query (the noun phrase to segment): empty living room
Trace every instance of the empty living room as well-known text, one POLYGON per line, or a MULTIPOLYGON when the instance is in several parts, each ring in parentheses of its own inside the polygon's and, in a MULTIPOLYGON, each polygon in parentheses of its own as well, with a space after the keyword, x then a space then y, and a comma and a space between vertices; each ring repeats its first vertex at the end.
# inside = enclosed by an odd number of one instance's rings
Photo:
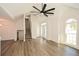
POLYGON ((79 56, 79 3, 0 3, 0 55, 3 56, 79 56))

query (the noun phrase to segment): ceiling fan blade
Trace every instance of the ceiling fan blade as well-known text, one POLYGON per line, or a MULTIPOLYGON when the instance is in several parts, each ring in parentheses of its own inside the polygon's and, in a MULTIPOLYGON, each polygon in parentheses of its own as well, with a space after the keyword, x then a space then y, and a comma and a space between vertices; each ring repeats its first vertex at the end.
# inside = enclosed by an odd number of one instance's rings
POLYGON ((48 12, 45 14, 53 14, 55 13, 48 12))
POLYGON ((40 12, 34 11, 30 11, 30 13, 38 13, 40 12))
POLYGON ((47 10, 44 12, 52 11, 50 10, 55 10, 55 8, 52 8, 47 10))
POLYGON ((43 12, 45 9, 47 5, 45 4, 44 4, 41 12, 43 12))
POLYGON ((31 6, 34 8, 40 12, 40 10, 34 6, 31 6))
POLYGON ((43 13, 47 18, 48 16, 48 15, 44 13, 43 13))

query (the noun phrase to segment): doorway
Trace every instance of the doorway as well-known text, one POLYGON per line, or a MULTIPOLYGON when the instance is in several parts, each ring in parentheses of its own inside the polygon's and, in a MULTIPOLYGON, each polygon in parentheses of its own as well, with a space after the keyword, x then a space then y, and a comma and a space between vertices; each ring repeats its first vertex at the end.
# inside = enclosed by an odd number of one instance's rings
POLYGON ((43 39, 47 39, 47 23, 45 22, 41 24, 41 36, 43 39))
POLYGON ((24 32, 23 30, 17 30, 17 42, 19 40, 23 40, 24 38, 24 34, 23 36, 24 32))
POLYGON ((25 18, 25 39, 31 39, 31 23, 29 18, 25 18))
POLYGON ((77 20, 73 19, 68 19, 66 22, 65 32, 66 36, 66 44, 70 45, 73 46, 71 45, 75 46, 76 45, 76 41, 77 31, 77 20))

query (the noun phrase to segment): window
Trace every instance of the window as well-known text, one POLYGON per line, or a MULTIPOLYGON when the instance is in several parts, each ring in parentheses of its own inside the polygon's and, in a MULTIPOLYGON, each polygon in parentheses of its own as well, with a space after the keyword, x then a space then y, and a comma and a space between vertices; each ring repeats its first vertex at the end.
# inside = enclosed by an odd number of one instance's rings
POLYGON ((77 28, 77 20, 73 19, 70 19, 66 21, 66 26, 65 30, 66 36, 66 43, 70 45, 76 45, 76 40, 77 28))

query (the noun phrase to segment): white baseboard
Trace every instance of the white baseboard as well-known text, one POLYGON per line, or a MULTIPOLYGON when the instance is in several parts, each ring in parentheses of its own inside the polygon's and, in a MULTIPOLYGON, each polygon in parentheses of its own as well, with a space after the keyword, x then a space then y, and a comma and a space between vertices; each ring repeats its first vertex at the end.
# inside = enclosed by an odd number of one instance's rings
POLYGON ((79 50, 79 47, 67 44, 64 42, 63 42, 59 44, 64 44, 70 46, 71 47, 79 50))
POLYGON ((12 40, 17 41, 13 39, 8 39, 6 40, 2 40, 0 41, 5 41, 12 40))

